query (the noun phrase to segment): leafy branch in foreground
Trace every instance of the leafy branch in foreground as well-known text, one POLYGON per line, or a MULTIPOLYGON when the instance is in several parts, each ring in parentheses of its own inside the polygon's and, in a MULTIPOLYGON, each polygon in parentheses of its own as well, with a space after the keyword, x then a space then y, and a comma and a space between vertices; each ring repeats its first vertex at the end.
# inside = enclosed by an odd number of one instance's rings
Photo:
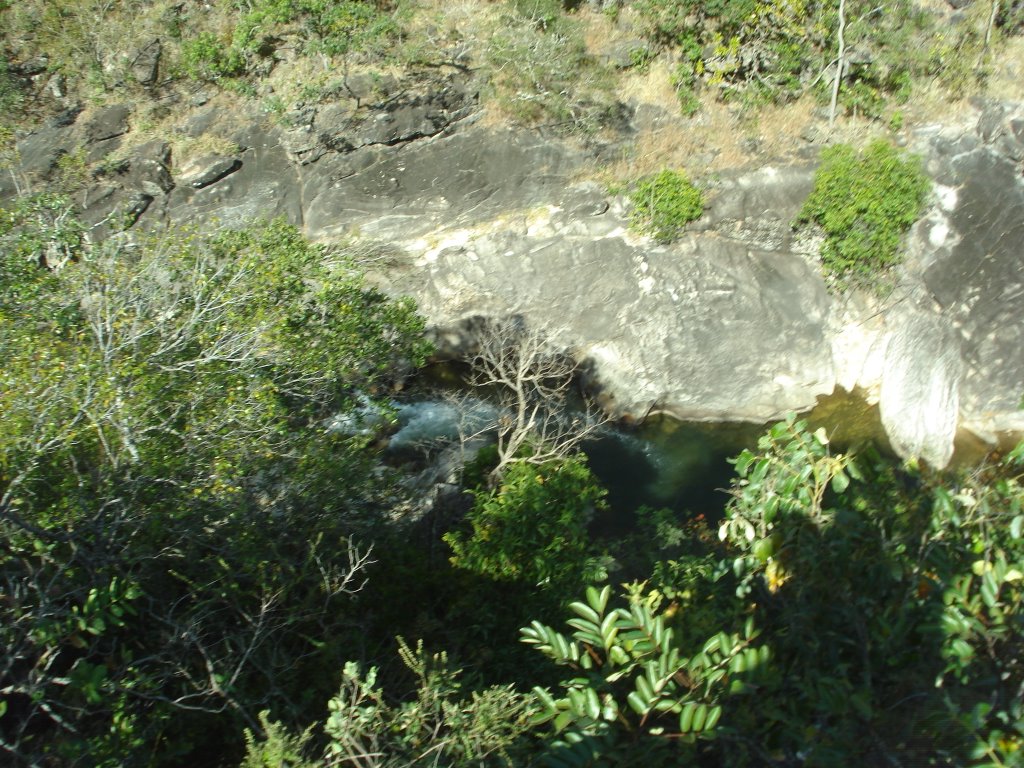
POLYGON ((726 693, 744 690, 739 676, 753 671, 768 660, 768 647, 755 645, 758 635, 749 619, 742 633, 714 633, 695 654, 684 655, 674 640, 674 631, 649 601, 636 600, 628 607, 609 608, 610 588, 588 587, 585 600, 569 604, 575 616, 566 622, 575 629, 570 638, 536 620, 521 630, 522 639, 560 666, 569 667, 576 676, 561 683, 562 691, 554 695, 539 686, 533 690, 542 707, 534 721, 539 724, 550 722, 561 739, 553 744, 554 755, 569 765, 582 764, 607 750, 615 752, 618 744, 651 738, 682 746, 714 731, 721 717, 726 693))
POLYGON ((471 690, 463 684, 461 670, 452 668, 445 653, 427 655, 420 641, 414 650, 399 637, 399 656, 416 681, 415 696, 397 705, 390 704, 378 682, 378 668, 364 669, 352 661, 345 664, 339 693, 328 702, 329 716, 323 728, 328 744, 320 760, 308 758, 308 732, 296 737, 263 714, 266 738, 258 741, 251 732, 247 732, 247 756, 242 768, 276 768, 275 756, 284 754, 298 766, 356 766, 374 768, 479 765, 517 766, 512 754, 519 739, 530 730, 528 717, 533 705, 529 696, 515 692, 512 686, 494 686, 481 690, 471 690))

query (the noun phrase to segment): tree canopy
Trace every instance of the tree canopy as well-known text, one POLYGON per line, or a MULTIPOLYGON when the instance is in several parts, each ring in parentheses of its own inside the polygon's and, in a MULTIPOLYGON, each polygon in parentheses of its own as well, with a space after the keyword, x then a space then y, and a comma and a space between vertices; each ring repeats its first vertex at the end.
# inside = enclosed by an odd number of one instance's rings
POLYGON ((364 287, 345 258, 306 243, 294 228, 278 221, 243 230, 204 235, 184 232, 77 247, 57 270, 26 258, 26 223, 12 220, 1 233, 0 346, 5 362, 0 378, 0 576, 3 580, 2 743, 6 751, 31 762, 46 753, 95 765, 120 764, 137 749, 163 743, 161 762, 197 749, 213 732, 188 725, 192 717, 225 713, 254 726, 259 702, 296 705, 301 684, 317 679, 309 664, 361 585, 371 556, 367 530, 390 485, 372 470, 364 439, 332 434, 325 419, 352 406, 356 393, 376 391, 423 360, 422 323, 408 302, 394 301, 364 287))

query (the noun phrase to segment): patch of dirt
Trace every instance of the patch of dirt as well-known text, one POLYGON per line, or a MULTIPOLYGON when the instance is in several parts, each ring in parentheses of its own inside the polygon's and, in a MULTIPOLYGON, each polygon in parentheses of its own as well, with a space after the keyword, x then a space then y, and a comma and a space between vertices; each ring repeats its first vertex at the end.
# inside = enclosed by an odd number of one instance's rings
MULTIPOLYGON (((744 113, 738 107, 720 102, 705 93, 698 114, 688 118, 680 113, 669 62, 659 59, 643 73, 629 73, 623 77, 618 92, 619 99, 638 110, 637 134, 630 144, 621 149, 621 157, 598 170, 597 175, 608 183, 637 178, 665 168, 682 169, 695 178, 726 169, 755 167, 792 158, 800 150, 809 144, 805 136, 812 125, 818 124, 815 136, 824 139, 824 123, 816 112, 817 106, 810 96, 786 105, 768 107, 744 113)), ((859 123, 853 130, 863 130, 859 123)))
POLYGON ((1015 101, 1020 101, 1024 92, 1022 85, 1024 81, 1024 36, 1018 36, 1000 41, 998 52, 993 60, 993 70, 987 84, 987 95, 998 100, 1015 101))

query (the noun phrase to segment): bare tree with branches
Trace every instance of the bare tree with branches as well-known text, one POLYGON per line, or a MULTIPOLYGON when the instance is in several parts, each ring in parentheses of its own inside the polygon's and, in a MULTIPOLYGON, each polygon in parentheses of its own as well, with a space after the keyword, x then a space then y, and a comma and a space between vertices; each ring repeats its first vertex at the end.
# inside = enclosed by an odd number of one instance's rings
POLYGON ((474 387, 491 392, 498 402, 497 424, 487 426, 496 433, 498 460, 490 475, 490 482, 496 485, 509 465, 518 462, 540 464, 572 454, 607 419, 584 397, 581 407, 570 407, 579 365, 570 355, 555 348, 539 329, 527 327, 520 318, 513 317, 501 320, 485 320, 473 331, 470 381, 474 387))

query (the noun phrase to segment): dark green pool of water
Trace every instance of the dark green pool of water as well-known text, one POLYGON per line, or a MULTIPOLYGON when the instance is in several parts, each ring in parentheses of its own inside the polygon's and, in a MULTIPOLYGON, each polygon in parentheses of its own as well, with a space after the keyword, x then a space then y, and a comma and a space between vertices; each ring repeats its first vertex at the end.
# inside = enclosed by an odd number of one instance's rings
POLYGON ((626 535, 634 526, 636 509, 642 506, 671 509, 681 517, 703 514, 710 520, 718 520, 728 499, 728 490, 734 471, 728 460, 746 447, 755 445, 764 425, 686 423, 659 416, 638 428, 606 430, 598 439, 588 441, 584 446, 591 469, 608 492, 608 509, 594 522, 603 535, 626 535))
MULTIPOLYGON (((635 510, 642 506, 671 509, 683 517, 702 514, 712 521, 720 519, 735 470, 728 460, 747 448, 753 448, 768 425, 739 422, 682 422, 666 416, 656 416, 635 427, 604 426, 595 438, 586 442, 583 447, 592 470, 608 492, 608 510, 595 522, 602 531, 628 533, 633 527, 635 510)), ((889 450, 877 406, 867 404, 860 394, 838 390, 835 394, 819 398, 815 408, 803 415, 812 430, 823 427, 830 436, 833 449, 840 450, 868 441, 874 441, 883 452, 889 450)), ((441 390, 465 390, 465 365, 441 364, 430 368, 420 380, 420 393, 426 397, 441 390)), ((476 395, 486 397, 486 392, 471 390, 476 395)))

